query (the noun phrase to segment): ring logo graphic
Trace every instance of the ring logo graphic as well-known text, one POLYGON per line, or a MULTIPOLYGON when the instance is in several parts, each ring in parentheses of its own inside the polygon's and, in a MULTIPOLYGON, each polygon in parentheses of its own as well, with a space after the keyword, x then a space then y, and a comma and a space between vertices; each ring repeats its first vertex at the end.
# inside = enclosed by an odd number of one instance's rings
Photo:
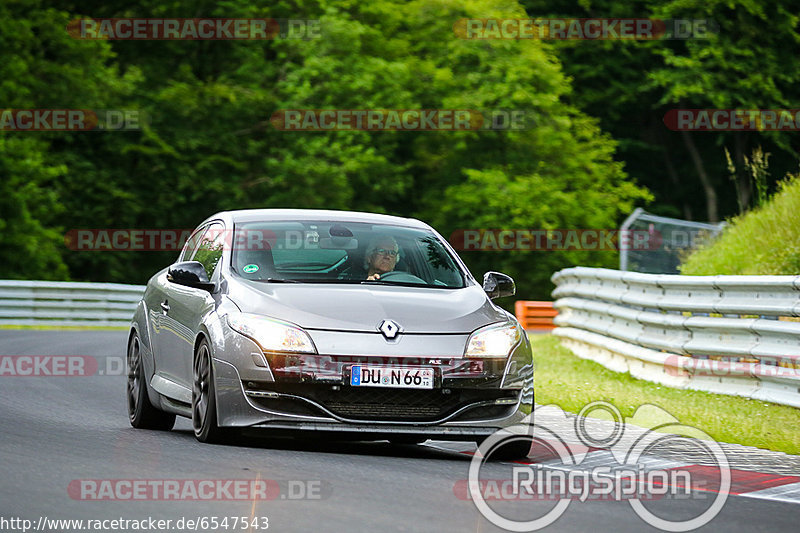
POLYGON ((470 463, 468 479, 455 483, 454 492, 459 499, 471 499, 481 514, 494 525, 513 532, 536 531, 552 524, 565 513, 572 502, 603 501, 628 502, 634 512, 647 524, 665 531, 676 532, 690 531, 709 523, 723 508, 731 489, 731 472, 727 458, 720 445, 702 430, 682 424, 665 410, 653 405, 641 405, 632 417, 624 418, 615 406, 606 402, 594 402, 585 406, 577 416, 568 415, 555 405, 540 406, 532 413, 534 425, 509 428, 494 433, 479 446, 470 463), (707 501, 693 516, 687 516, 683 507, 676 520, 665 517, 663 506, 657 515, 646 503, 656 500, 684 500, 688 499, 707 501), (532 442, 532 461, 498 464, 491 461, 492 455, 517 441, 532 442), (673 456, 679 451, 699 464, 688 465, 663 458, 673 456), (530 506, 529 501, 556 502, 545 510, 540 506, 530 506), (521 503, 516 509, 507 501, 521 503), (504 472, 506 478, 498 479, 498 472, 504 472))

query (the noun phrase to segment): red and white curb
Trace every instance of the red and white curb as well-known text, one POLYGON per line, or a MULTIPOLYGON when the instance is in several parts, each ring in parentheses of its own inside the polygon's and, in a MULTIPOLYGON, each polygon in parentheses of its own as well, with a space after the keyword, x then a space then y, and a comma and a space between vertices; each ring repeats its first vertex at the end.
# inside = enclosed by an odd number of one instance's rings
MULTIPOLYGON (((791 475, 730 468, 731 478, 730 495, 800 504, 800 475, 791 475)), ((553 458, 552 452, 543 449, 537 450, 536 444, 527 461, 514 461, 518 464, 538 464, 544 467, 567 471, 585 471, 599 467, 609 467, 612 473, 617 468, 623 468, 608 450, 587 447, 583 445, 568 444, 568 448, 577 464, 573 465, 565 465, 559 460, 553 458)), ((690 473, 692 481, 692 490, 719 493, 718 467, 695 464, 663 458, 653 455, 643 455, 638 458, 637 463, 645 473, 651 470, 678 470, 690 473)), ((433 441, 426 446, 439 450, 458 453, 471 456, 475 453, 474 446, 466 446, 455 443, 440 443, 433 441)))

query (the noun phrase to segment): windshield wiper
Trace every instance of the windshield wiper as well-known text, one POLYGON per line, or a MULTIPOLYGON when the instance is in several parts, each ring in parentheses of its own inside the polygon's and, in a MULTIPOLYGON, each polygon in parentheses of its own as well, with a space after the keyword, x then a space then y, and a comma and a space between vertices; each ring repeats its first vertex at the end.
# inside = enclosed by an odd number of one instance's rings
POLYGON ((377 284, 398 286, 411 287, 434 287, 434 285, 430 285, 425 283, 419 283, 404 281, 406 282, 396 281, 392 281, 386 280, 376 279, 374 280, 363 280, 359 282, 362 284, 377 284))
POLYGON ((300 283, 299 281, 291 279, 279 278, 265 278, 267 279, 262 279, 252 280, 254 281, 272 283, 300 283))

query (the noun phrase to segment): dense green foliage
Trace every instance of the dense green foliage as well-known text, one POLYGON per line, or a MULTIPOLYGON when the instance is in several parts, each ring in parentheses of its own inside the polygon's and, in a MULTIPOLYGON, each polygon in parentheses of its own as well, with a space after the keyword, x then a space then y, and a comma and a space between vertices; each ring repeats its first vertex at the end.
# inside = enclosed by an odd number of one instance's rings
POLYGON ((800 15, 796 3, 779 0, 584 0, 572 3, 561 0, 524 0, 528 14, 535 17, 637 17, 663 20, 684 19, 713 21, 719 28, 705 38, 644 41, 557 41, 553 42, 566 73, 573 79, 573 102, 586 113, 600 119, 600 126, 619 142, 618 157, 626 163, 627 173, 654 193, 655 201, 647 210, 663 215, 696 220, 719 221, 753 204, 754 190, 743 161, 758 145, 773 155, 770 163, 774 177, 769 185, 773 192, 778 178, 797 169, 800 143, 796 132, 744 131, 679 133, 666 128, 663 119, 668 110, 678 108, 717 109, 794 109, 800 97, 800 15), (730 181, 724 149, 728 148, 737 169, 734 182, 730 181))
MULTIPOLYGON (((67 279, 140 283, 177 256, 171 252, 76 252, 63 244, 67 230, 91 228, 187 229, 218 210, 261 207, 291 207, 365 210, 417 217, 434 224, 445 236, 461 228, 614 228, 634 208, 652 198, 644 183, 658 198, 652 210, 670 214, 705 213, 704 190, 683 143, 660 122, 665 109, 681 104, 690 107, 786 107, 797 95, 796 17, 775 0, 718 2, 579 2, 578 7, 545 0, 524 5, 498 0, 356 1, 306 0, 271 2, 244 0, 155 2, 87 1, 11 0, 0 4, 0 97, 4 108, 135 109, 150 117, 141 131, 64 133, 0 132, 0 278, 67 279), (528 16, 707 16, 719 20, 725 35, 700 42, 544 42, 536 40, 464 40, 453 34, 453 23, 461 17, 523 17, 528 16), (537 114, 537 127, 523 131, 423 132, 282 132, 268 122, 274 110, 289 109, 524 109, 537 114), (319 18, 322 38, 255 41, 97 41, 72 39, 64 28, 73 18, 134 17, 319 18)), ((547 252, 468 252, 464 257, 477 277, 490 268, 514 275, 521 298, 546 298, 553 270, 576 264, 615 266, 615 252, 551 251, 547 252)), ((771 163, 778 172, 791 158, 792 142, 784 134, 691 134, 712 190, 719 190, 721 216, 734 213, 738 204, 727 176, 723 147, 728 145, 737 162, 757 141, 774 154, 771 163)))
POLYGON ((732 274, 757 275, 797 275, 800 269, 800 177, 796 177, 783 183, 779 191, 764 205, 744 215, 734 218, 719 237, 707 247, 699 249, 689 256, 681 268, 682 274, 699 275, 732 274))

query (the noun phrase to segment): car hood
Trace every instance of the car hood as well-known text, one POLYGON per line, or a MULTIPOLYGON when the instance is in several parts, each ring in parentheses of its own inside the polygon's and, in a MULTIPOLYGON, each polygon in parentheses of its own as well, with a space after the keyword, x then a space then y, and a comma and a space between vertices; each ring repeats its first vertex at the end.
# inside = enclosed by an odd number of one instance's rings
POLYGON ((307 329, 374 332, 384 319, 391 319, 398 323, 405 333, 469 333, 484 325, 506 320, 508 316, 505 312, 492 304, 480 286, 475 285, 459 289, 412 288, 403 286, 335 284, 275 284, 236 279, 229 284, 229 297, 243 312, 260 314, 288 321, 307 329))

